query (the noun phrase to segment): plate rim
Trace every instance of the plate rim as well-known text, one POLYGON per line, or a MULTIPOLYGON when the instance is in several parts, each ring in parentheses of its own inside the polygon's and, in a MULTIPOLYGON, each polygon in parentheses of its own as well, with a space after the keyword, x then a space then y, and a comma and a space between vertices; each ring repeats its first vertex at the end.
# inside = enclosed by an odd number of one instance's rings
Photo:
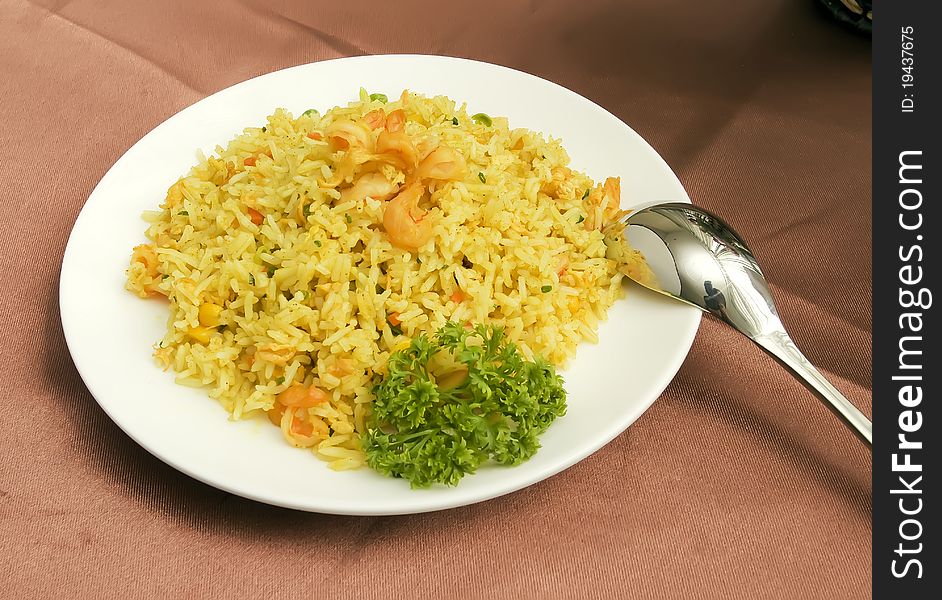
MULTIPOLYGON (((604 435, 598 436, 583 451, 571 454, 550 468, 538 472, 533 476, 516 480, 498 489, 475 494, 469 498, 457 496, 454 501, 431 501, 408 510, 352 510, 337 506, 314 506, 287 501, 251 491, 250 486, 240 488, 194 470, 145 443, 116 416, 99 397, 84 365, 85 359, 78 357, 65 308, 69 303, 66 294, 68 264, 74 260, 76 234, 83 219, 87 219, 89 202, 127 157, 154 132, 187 115, 225 92, 241 86, 247 86, 259 78, 326 63, 383 61, 387 59, 466 63, 507 71, 518 77, 535 80, 548 84, 564 94, 575 96, 594 111, 600 111, 617 121, 627 133, 651 149, 655 158, 676 179, 685 197, 677 201, 690 202, 689 195, 676 173, 652 145, 624 121, 600 105, 573 90, 540 76, 500 64, 459 57, 425 54, 402 54, 394 53, 335 58, 296 65, 263 73, 220 89, 182 108, 149 130, 123 152, 101 177, 84 202, 72 226, 60 266, 58 298, 60 322, 70 357, 87 390, 111 421, 136 444, 165 464, 202 483, 226 492, 269 505, 312 513, 358 516, 375 516, 413 514, 445 510, 478 503, 516 492, 554 476, 592 455, 623 433, 659 398, 674 379, 689 354, 703 315, 695 309, 688 309, 691 321, 685 329, 668 364, 664 363, 664 373, 669 373, 648 398, 640 403, 624 424, 620 423, 604 435)), ((632 286, 632 293, 650 293, 639 286, 632 286)))

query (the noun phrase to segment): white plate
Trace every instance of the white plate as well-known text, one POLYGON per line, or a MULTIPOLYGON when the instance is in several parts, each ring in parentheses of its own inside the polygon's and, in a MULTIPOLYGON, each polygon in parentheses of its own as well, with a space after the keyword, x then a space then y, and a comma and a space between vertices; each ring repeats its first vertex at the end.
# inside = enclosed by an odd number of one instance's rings
POLYGON ((247 126, 260 124, 278 106, 297 114, 308 108, 326 109, 355 99, 360 87, 396 97, 405 88, 428 95, 445 94, 476 112, 508 116, 512 127, 523 127, 561 138, 574 166, 596 179, 621 176, 624 206, 651 200, 687 200, 687 195, 672 170, 639 135, 604 109, 571 91, 540 78, 500 66, 454 58, 394 55, 339 59, 285 69, 235 85, 190 106, 155 128, 126 152, 100 181, 77 219, 64 255, 60 284, 60 310, 65 336, 79 373, 102 408, 131 438, 162 460, 190 476, 234 494, 280 506, 327 513, 367 515, 415 513, 465 505, 515 491, 553 475, 591 454, 627 428, 658 396, 674 376, 688 352, 699 323, 700 313, 630 285, 628 298, 614 305, 597 345, 582 344, 571 367, 564 372, 569 411, 542 436, 543 447, 532 460, 514 468, 487 466, 455 487, 413 491, 405 481, 383 477, 367 469, 335 473, 310 453, 289 447, 266 419, 230 423, 224 409, 202 391, 179 386, 152 361, 152 344, 163 336, 167 308, 160 303, 141 300, 123 289, 131 247, 144 241, 141 212, 159 205, 167 188, 193 165, 197 148, 209 155, 247 126))

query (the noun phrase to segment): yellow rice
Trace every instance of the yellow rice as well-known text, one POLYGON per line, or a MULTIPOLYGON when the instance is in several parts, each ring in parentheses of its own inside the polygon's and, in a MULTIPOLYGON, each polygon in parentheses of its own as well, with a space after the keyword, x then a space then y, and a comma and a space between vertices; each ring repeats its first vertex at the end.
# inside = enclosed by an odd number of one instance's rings
MULTIPOLYGON (((364 463, 359 437, 370 414, 371 382, 383 370, 388 355, 419 333, 430 333, 448 321, 501 325, 527 358, 540 354, 559 366, 572 357, 580 340, 597 341, 596 328, 621 291, 621 275, 606 251, 598 224, 611 208, 597 206, 601 188, 584 175, 564 168, 570 160, 558 141, 524 129, 510 129, 505 118, 478 124, 449 98, 406 94, 386 104, 361 92, 359 101, 320 114, 293 115, 279 108, 263 127, 250 127, 209 158, 204 158, 169 191, 160 211, 146 212, 148 245, 134 250, 126 287, 142 296, 169 296, 167 333, 154 350, 160 365, 174 370, 179 384, 206 388, 237 420, 272 409, 276 396, 293 384, 315 385, 328 393, 329 402, 307 409, 309 418, 327 424, 330 435, 312 447, 314 452, 336 469, 356 468, 364 463), (432 240, 413 253, 392 246, 383 228, 384 202, 373 200, 339 202, 340 192, 329 183, 344 152, 309 136, 340 118, 356 119, 373 110, 393 111, 399 107, 407 114, 406 133, 415 138, 432 136, 464 155, 470 169, 463 180, 433 186, 428 216, 435 229, 432 240), (218 328, 200 325, 200 306, 218 305, 218 328), (397 312, 403 336, 396 336, 387 318, 397 312), (248 207, 266 216, 260 226, 253 224, 248 207), (243 165, 246 157, 259 157, 254 166, 243 165)), ((399 184, 405 176, 388 165, 382 171, 399 184)))

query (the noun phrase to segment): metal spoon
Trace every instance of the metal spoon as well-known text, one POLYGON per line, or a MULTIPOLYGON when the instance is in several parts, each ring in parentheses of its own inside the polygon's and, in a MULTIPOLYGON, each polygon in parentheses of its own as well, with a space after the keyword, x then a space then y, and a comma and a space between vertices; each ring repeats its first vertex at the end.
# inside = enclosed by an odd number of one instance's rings
POLYGON ((734 230, 718 217, 703 209, 686 203, 665 203, 648 206, 634 212, 605 228, 606 256, 622 263, 628 276, 647 288, 697 307, 721 320, 748 337, 785 367, 812 391, 868 445, 872 446, 872 423, 816 370, 790 339, 778 315, 766 281, 751 251, 734 230), (625 235, 631 235, 634 246, 642 249, 646 261, 641 261, 625 242, 625 235), (642 263, 647 262, 650 272, 642 263))

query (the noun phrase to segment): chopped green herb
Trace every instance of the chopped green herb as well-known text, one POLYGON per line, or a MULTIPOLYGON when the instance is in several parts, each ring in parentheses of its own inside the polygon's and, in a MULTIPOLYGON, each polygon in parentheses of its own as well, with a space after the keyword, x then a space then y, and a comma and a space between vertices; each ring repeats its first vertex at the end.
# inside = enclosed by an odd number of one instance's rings
POLYGON ((227 326, 227 325, 224 324, 222 325, 217 326, 217 331, 221 333, 224 332, 227 326))
POLYGON ((345 219, 348 224, 351 224, 352 222, 352 218, 348 213, 346 216, 345 214, 345 219))
POLYGON ((307 217, 311 215, 312 213, 312 208, 313 204, 312 203, 304 206, 303 211, 304 216, 307 217))
POLYGON ((487 114, 483 113, 478 113, 471 116, 471 119, 478 124, 482 124, 488 127, 492 126, 492 120, 487 114))
POLYGON ((267 126, 263 126, 261 129, 263 133, 266 132, 267 132, 267 126))
POLYGON ((581 198, 582 200, 586 199, 589 195, 590 193, 590 189, 586 189, 584 193, 581 198))
POLYGON ((388 98, 385 94, 379 93, 374 93, 369 95, 370 101, 379 101, 383 103, 388 103, 388 98))
POLYGON ((431 338, 421 335, 414 338, 408 348, 391 354, 387 363, 387 374, 373 388, 372 417, 362 443, 370 467, 385 475, 407 479, 413 487, 428 487, 434 483, 456 485, 464 475, 474 473, 479 466, 491 459, 502 465, 516 465, 532 457, 540 447, 539 436, 566 410, 563 383, 551 364, 539 357, 533 362, 526 361, 500 328, 480 325, 469 331, 457 323, 448 323, 431 338), (430 359, 440 353, 450 354, 461 369, 452 373, 430 373, 430 359))
POLYGON ((284 384, 285 380, 285 377, 283 376, 276 378, 276 384, 279 385, 280 385, 284 384))
POLYGON ((482 173, 484 172, 479 172, 478 175, 479 180, 483 183, 486 183, 486 176, 482 173))
POLYGON ((319 114, 317 110, 312 108, 303 112, 301 116, 312 116, 317 115, 319 114))
POLYGON ((552 291, 553 287, 552 285, 545 285, 541 287, 541 291, 544 293, 548 293, 548 292, 552 291))
POLYGON ((319 240, 314 240, 314 245, 317 247, 322 247, 322 242, 319 240))
POLYGON ((188 211, 184 210, 180 211, 178 213, 179 216, 187 216, 189 215, 188 211))
POLYGON ((585 216, 584 215, 580 215, 576 222, 577 224, 581 223, 585 220, 585 216))
POLYGON ((162 277, 162 279, 166 279, 170 277, 170 275, 166 274, 165 273, 162 277))
POLYGON ((452 120, 452 124, 456 126, 459 124, 457 117, 453 117, 452 120))
POLYGON ((276 270, 276 266, 269 266, 267 270, 267 276, 271 279, 274 275, 276 270))
POLYGON ((395 336, 399 336, 403 334, 403 331, 399 325, 393 325, 391 322, 390 324, 387 318, 387 323, 389 324, 391 333, 395 336))
POLYGON ((249 274, 248 279, 249 284, 252 286, 253 286, 256 284, 254 275, 253 274, 249 274))

